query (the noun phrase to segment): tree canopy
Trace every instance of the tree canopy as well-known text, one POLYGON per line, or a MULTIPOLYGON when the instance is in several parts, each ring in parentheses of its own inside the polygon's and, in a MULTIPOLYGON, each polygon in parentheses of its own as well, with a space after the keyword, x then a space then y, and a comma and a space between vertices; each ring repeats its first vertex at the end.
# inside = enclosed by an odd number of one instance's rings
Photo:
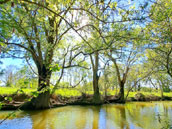
MULTIPOLYGON (((24 60, 27 64, 28 68, 24 67, 14 74, 14 76, 25 74, 29 75, 30 70, 33 75, 30 79, 33 81, 38 80, 37 90, 39 94, 22 107, 37 109, 50 107, 50 96, 62 83, 70 85, 71 88, 79 87, 83 89, 91 84, 93 91, 93 98, 92 102, 98 104, 102 102, 100 90, 101 88, 100 82, 103 77, 106 82, 103 88, 107 89, 109 82, 119 85, 119 93, 117 99, 118 102, 125 102, 124 91, 127 85, 129 90, 146 80, 157 80, 162 83, 164 83, 158 75, 162 75, 164 79, 169 79, 168 76, 172 77, 172 29, 171 25, 172 15, 172 5, 171 0, 161 0, 141 2, 120 0, 65 0, 16 0, 12 1, 4 0, 0 2, 0 52, 2 58, 19 58, 24 60), (109 70, 109 76, 107 72, 109 70), (110 71, 114 71, 112 74, 110 71)), ((23 76, 21 80, 20 84, 26 84, 28 77, 23 76)), ((12 75, 6 80, 9 80, 12 75)))

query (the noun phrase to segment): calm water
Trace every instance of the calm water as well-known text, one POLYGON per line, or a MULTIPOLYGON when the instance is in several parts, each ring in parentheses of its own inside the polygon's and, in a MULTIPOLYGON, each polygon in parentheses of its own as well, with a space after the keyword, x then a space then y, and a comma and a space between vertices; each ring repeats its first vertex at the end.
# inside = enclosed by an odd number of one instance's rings
MULTIPOLYGON (((167 129, 172 128, 172 102, 152 102, 154 103, 146 102, 134 102, 132 103, 126 103, 125 105, 115 104, 99 106, 69 106, 52 109, 41 111, 33 111, 25 112, 21 111, 14 114, 17 115, 11 117, 2 124, 0 125, 0 129, 163 129, 161 128, 167 129)), ((0 120, 6 117, 11 111, 0 111, 0 120)))

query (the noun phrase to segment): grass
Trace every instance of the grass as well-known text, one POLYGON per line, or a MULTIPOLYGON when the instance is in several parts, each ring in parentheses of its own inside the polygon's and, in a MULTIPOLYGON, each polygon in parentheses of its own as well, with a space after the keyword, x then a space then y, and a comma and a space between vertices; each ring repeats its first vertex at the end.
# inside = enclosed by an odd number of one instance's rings
POLYGON ((81 92, 77 90, 71 89, 59 89, 55 91, 55 94, 57 95, 66 96, 64 97, 69 97, 80 96, 81 94, 81 92))
MULTIPOLYGON (((140 93, 144 94, 145 96, 152 95, 150 94, 161 97, 161 93, 159 91, 157 92, 153 91, 155 92, 145 92, 141 91, 140 93)), ((169 93, 165 92, 162 94, 165 96, 172 97, 172 92, 167 92, 169 93)), ((136 93, 137 94, 139 92, 130 92, 129 96, 127 97, 134 97, 136 93)))
MULTIPOLYGON (((8 95, 13 94, 17 92, 17 90, 21 89, 20 88, 6 87, 0 87, 0 95, 8 95)), ((26 94, 30 94, 32 92, 36 90, 37 89, 31 89, 27 88, 29 89, 23 89, 24 93, 26 94)))
MULTIPOLYGON (((57 95, 66 96, 64 97, 69 97, 80 96, 81 94, 82 93, 78 90, 74 89, 69 89, 65 88, 67 89, 59 89, 55 91, 55 94, 57 95)), ((0 95, 8 95, 13 94, 18 90, 21 88, 5 87, 0 87, 0 95)), ((156 91, 150 92, 145 92, 141 91, 141 93, 145 95, 145 96, 150 95, 152 94, 157 96, 161 96, 160 92, 154 92, 156 91)), ((37 90, 35 89, 31 89, 27 88, 29 89, 23 89, 24 93, 30 95, 28 94, 32 94, 30 93, 37 90)), ((108 93, 106 94, 110 95, 114 95, 116 94, 116 90, 108 90, 108 93)), ((133 97, 139 92, 130 92, 128 97, 133 97)), ((169 93, 164 92, 164 96, 172 97, 172 92, 167 92, 169 93)), ((93 91, 87 91, 86 94, 93 94, 93 91)), ((103 94, 103 92, 100 93, 103 94)))
MULTIPOLYGON (((65 97, 80 96, 81 94, 81 92, 77 90, 71 89, 59 89, 55 91, 55 94, 58 95, 65 96, 65 97)), ((0 95, 8 95, 16 93, 17 90, 20 90, 20 88, 6 87, 0 87, 0 95)), ((22 89, 24 93, 30 95, 31 93, 32 92, 37 90, 35 89, 31 89, 27 88, 29 89, 22 89)))

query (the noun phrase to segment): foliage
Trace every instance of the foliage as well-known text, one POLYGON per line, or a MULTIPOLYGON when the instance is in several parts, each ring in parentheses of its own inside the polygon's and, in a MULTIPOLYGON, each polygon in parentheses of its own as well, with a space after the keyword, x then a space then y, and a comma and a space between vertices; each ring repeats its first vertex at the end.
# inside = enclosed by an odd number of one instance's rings
MULTIPOLYGON (((135 88, 135 91, 144 92, 152 92, 161 91, 161 93, 171 91, 172 67, 172 28, 171 24, 172 16, 172 5, 171 0, 166 0, 148 1, 141 3, 133 1, 128 2, 123 0, 116 1, 108 0, 94 1, 96 0, 57 0, 59 1, 51 0, 41 2, 37 0, 16 0, 12 1, 3 1, 0 5, 0 42, 1 56, 5 57, 26 59, 27 65, 15 70, 7 67, 1 80, 6 87, 2 87, 2 93, 10 94, 19 88, 26 88, 22 90, 38 98, 40 93, 50 93, 54 92, 59 95, 66 96, 80 96, 81 92, 90 94, 94 93, 106 95, 114 95, 119 92, 127 94, 126 90, 131 91, 135 88), (13 90, 7 87, 13 87, 13 90), (148 86, 144 87, 145 83, 148 86)), ((48 99, 46 104, 49 105, 48 99)))

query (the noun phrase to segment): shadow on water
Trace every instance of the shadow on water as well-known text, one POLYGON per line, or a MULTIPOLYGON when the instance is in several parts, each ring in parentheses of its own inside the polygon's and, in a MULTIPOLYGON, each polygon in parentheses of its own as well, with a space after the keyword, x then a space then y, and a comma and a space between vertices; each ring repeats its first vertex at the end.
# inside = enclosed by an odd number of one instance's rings
MULTIPOLYGON (((12 116, 0 125, 0 129, 160 129, 164 128, 165 129, 169 128, 172 124, 172 102, 152 102, 154 103, 146 102, 134 102, 132 103, 126 103, 125 105, 119 104, 112 104, 100 106, 69 106, 51 109, 38 111, 16 112, 16 116, 12 116)), ((0 111, 0 120, 3 120, 11 111, 0 111)))

